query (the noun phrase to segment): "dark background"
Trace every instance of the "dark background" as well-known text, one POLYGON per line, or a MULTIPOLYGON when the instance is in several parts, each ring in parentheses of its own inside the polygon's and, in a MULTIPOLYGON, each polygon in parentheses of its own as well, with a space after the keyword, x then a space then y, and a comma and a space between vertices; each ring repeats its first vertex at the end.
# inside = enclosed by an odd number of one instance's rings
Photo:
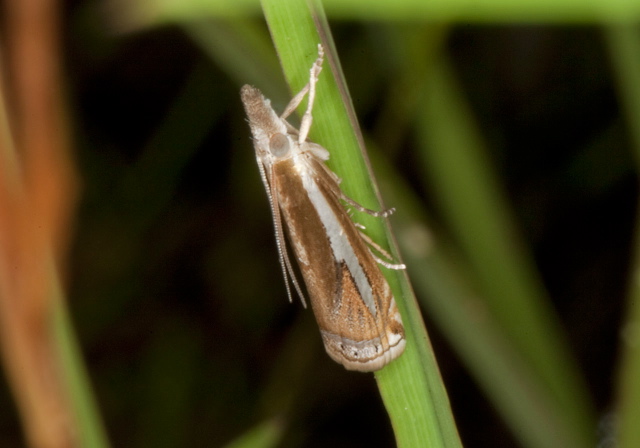
MULTIPOLYGON (((327 447, 393 446, 393 435, 372 375, 348 373, 325 356, 313 317, 297 303, 288 304, 277 258, 268 205, 259 177, 239 96, 240 83, 231 78, 177 27, 165 27, 125 34, 112 33, 107 25, 69 6, 65 20, 66 90, 74 133, 75 159, 83 182, 67 283, 69 302, 95 392, 113 447, 220 447, 265 418, 279 416, 287 427, 283 446, 327 447)), ((488 144, 490 158, 503 183, 523 235, 530 247, 602 416, 609 411, 629 262, 637 180, 601 34, 594 28, 475 26, 457 25, 444 42, 488 144)), ((438 332, 425 316, 464 446, 517 446, 515 441, 438 332)), ((365 132, 380 114, 376 100, 388 87, 376 58, 370 25, 338 21, 332 25, 339 54, 361 54, 362 59, 342 59, 348 84, 366 83, 374 94, 354 101, 365 132)), ((10 395, 3 381, 0 392, 0 446, 22 446, 22 436, 10 395)), ((417 185, 411 161, 412 135, 407 134, 395 156, 395 166, 417 185)), ((434 200, 422 193, 427 206, 434 200)))

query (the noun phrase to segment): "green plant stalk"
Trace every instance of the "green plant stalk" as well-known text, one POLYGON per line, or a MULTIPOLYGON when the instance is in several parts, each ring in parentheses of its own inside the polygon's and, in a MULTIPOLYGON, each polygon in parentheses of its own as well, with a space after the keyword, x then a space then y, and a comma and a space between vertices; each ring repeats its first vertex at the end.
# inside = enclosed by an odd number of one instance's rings
MULTIPOLYGON (((314 108, 314 121, 310 135, 310 139, 329 149, 331 156, 328 164, 343 179, 342 188, 350 196, 367 207, 380 208, 377 190, 373 183, 356 122, 326 21, 320 6, 303 1, 284 2, 264 0, 263 9, 287 79, 293 93, 298 91, 308 82, 309 70, 317 55, 317 44, 322 42, 327 59, 317 87, 317 99, 314 108)), ((420 313, 405 272, 383 270, 393 291, 402 315, 407 337, 407 349, 400 358, 375 375, 394 429, 398 446, 407 447, 455 447, 461 445, 448 400, 428 339, 420 313)), ((395 255, 394 244, 388 229, 381 220, 358 216, 358 220, 366 225, 368 235, 384 248, 391 248, 391 253, 395 255)))
POLYGON ((224 446, 224 448, 267 448, 276 447, 280 444, 283 431, 283 426, 281 422, 276 419, 272 419, 263 421, 247 431, 241 436, 224 446))
MULTIPOLYGON (((534 23, 575 24, 634 23, 640 20, 640 3, 635 0, 530 0, 522 1, 500 0, 487 0, 472 2, 468 0, 393 0, 325 0, 326 9, 331 16, 346 19, 378 21, 414 21, 421 20, 433 23, 459 22, 464 23, 506 23, 510 24, 519 23, 529 24, 534 23)), ((184 22, 199 20, 203 17, 232 18, 246 16, 258 10, 258 0, 149 0, 142 2, 123 2, 124 6, 119 18, 121 27, 130 29, 153 24, 184 22)))
POLYGON ((77 338, 74 332, 57 275, 51 267, 50 283, 53 307, 52 314, 52 327, 53 335, 62 365, 63 374, 69 393, 76 421, 80 446, 88 448, 109 448, 109 443, 96 402, 93 396, 89 379, 82 358, 77 338))

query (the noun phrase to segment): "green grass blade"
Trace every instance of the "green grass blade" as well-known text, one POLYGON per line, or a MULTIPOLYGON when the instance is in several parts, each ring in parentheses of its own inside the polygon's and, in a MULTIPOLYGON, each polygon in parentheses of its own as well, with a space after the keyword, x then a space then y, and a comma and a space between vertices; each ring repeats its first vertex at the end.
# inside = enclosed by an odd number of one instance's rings
POLYGON ((283 430, 283 425, 276 419, 273 419, 262 422, 249 430, 244 434, 225 446, 225 448, 267 448, 276 447, 280 443, 283 430))
MULTIPOLYGON (((318 95, 314 113, 314 124, 311 131, 311 139, 330 149, 331 154, 330 165, 344 180, 342 186, 346 193, 367 207, 378 208, 377 190, 372 182, 368 164, 361 151, 362 143, 346 89, 328 28, 321 10, 304 2, 289 2, 265 1, 263 6, 270 30, 286 76, 294 93, 308 82, 308 70, 316 56, 318 42, 322 42, 327 56, 324 71, 318 84, 318 95)), ((404 447, 422 447, 461 446, 451 413, 447 396, 427 338, 420 312, 405 274, 386 271, 387 276, 402 314, 408 339, 407 350, 401 358, 376 374, 379 388, 393 425, 398 445, 404 447)), ((367 226, 367 233, 379 244, 386 248, 394 246, 388 230, 380 220, 362 218, 362 222, 367 226)))
POLYGON ((52 314, 53 332, 56 345, 62 364, 62 369, 71 400, 77 424, 79 442, 82 447, 93 448, 109 448, 109 444, 105 429, 92 391, 90 381, 85 367, 83 363, 81 352, 58 280, 52 275, 51 283, 54 306, 52 314))
MULTIPOLYGON (((387 21, 407 21, 424 20, 433 23, 456 22, 469 23, 578 23, 634 23, 640 19, 640 2, 633 0, 532 0, 522 1, 498 0, 485 0, 481 2, 466 0, 437 0, 433 1, 413 0, 326 0, 325 5, 330 16, 348 19, 387 21)), ((120 14, 120 27, 127 28, 178 21, 182 22, 201 19, 203 16, 225 18, 235 18, 258 12, 258 0, 150 0, 139 2, 130 2, 120 0, 119 6, 129 12, 120 14)))

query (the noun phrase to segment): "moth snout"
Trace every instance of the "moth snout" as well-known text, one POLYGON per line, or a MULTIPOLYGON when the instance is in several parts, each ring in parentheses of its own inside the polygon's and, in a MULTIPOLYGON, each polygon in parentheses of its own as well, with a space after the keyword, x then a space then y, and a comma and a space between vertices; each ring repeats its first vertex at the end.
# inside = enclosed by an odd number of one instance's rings
POLYGON ((249 102, 255 101, 257 99, 262 97, 261 92, 256 88, 247 84, 242 87, 240 92, 241 94, 241 98, 244 103, 249 102))
POLYGON ((263 110, 268 103, 268 99, 267 101, 260 90, 252 86, 247 84, 242 87, 240 92, 242 101, 248 114, 255 114, 259 113, 262 114, 266 113, 263 110))

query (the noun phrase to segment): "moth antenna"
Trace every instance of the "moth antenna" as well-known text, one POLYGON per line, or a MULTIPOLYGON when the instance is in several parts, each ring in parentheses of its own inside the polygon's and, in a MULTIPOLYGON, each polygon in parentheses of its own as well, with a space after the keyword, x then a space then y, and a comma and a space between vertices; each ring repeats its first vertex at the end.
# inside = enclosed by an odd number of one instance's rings
POLYGON ((272 213, 272 217, 276 234, 276 244, 281 268, 285 281, 285 285, 289 302, 293 302, 289 280, 293 284, 294 288, 299 296, 302 303, 305 308, 307 307, 305 297, 297 280, 287 252, 280 211, 279 204, 276 197, 272 194, 271 186, 274 182, 272 173, 268 178, 272 181, 269 182, 262 162, 258 157, 258 163, 260 174, 266 189, 269 202, 272 213))

